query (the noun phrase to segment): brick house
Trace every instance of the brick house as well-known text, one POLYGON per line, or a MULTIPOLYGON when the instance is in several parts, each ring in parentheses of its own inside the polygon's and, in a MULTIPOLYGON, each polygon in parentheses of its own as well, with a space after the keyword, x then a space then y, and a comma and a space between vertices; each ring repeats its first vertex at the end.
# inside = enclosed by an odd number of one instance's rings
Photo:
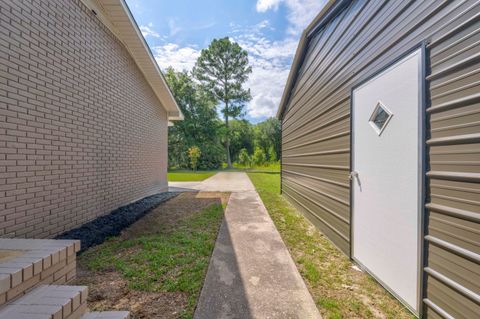
POLYGON ((49 238, 80 225, 127 203, 167 189, 167 129, 169 120, 181 120, 183 115, 174 100, 157 65, 128 8, 123 0, 70 0, 66 1, 44 0, 1 0, 0 5, 0 237, 49 238))

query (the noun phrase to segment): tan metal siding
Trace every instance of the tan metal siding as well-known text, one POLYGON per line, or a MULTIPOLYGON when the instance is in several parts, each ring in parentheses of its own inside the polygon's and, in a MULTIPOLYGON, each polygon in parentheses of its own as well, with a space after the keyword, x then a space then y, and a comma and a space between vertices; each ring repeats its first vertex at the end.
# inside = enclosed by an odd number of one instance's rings
POLYGON ((426 238, 428 243, 428 265, 426 269, 428 315, 436 310, 438 314, 444 312, 455 318, 471 318, 478 317, 480 313, 480 151, 480 26, 479 18, 480 11, 477 5, 460 20, 449 22, 445 32, 434 39, 429 46, 430 54, 431 72, 429 76, 431 104, 427 111, 430 116, 430 137, 427 142, 429 148, 430 170, 427 174, 430 178, 429 189, 430 195, 428 229, 426 238))
POLYGON ((427 318, 475 318, 480 312, 480 50, 480 1, 352 1, 335 17, 309 39, 303 61, 300 67, 282 118, 282 193, 346 254, 350 252, 349 162, 350 154, 350 91, 352 86, 376 72, 403 53, 423 41, 427 41, 430 67, 428 77, 430 102, 427 113, 430 121, 427 125, 428 167, 426 251, 427 252, 425 313, 427 318))

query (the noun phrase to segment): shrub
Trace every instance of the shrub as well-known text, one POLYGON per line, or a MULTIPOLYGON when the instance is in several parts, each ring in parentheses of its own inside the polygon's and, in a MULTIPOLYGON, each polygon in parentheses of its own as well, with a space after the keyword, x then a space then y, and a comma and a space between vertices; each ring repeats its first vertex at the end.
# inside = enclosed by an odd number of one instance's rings
POLYGON ((209 170, 216 169, 220 168, 225 159, 225 150, 222 145, 204 143, 200 146, 202 151, 202 154, 199 160, 198 169, 203 170, 209 170))
POLYGON ((193 146, 188 149, 188 155, 192 169, 195 171, 197 170, 198 161, 201 155, 201 153, 200 149, 196 146, 193 146))
POLYGON ((238 163, 241 165, 246 166, 250 166, 251 162, 251 159, 249 155, 247 150, 244 148, 242 148, 239 153, 238 158, 238 163))
POLYGON ((277 156, 275 150, 273 146, 271 146, 268 151, 268 158, 269 162, 273 162, 272 163, 277 161, 277 156))
POLYGON ((266 161, 266 155, 264 151, 264 150, 259 147, 256 147, 254 151, 254 153, 252 157, 252 161, 255 165, 260 166, 264 165, 266 161))

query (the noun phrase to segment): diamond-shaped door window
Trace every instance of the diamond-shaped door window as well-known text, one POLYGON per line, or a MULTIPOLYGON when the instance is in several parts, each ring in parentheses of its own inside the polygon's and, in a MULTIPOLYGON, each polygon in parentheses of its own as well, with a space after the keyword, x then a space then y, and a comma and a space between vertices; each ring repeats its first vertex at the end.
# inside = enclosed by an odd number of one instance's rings
POLYGON ((374 128, 378 135, 381 135, 383 131, 387 125, 393 115, 381 102, 378 102, 374 109, 374 110, 369 120, 370 125, 374 128))

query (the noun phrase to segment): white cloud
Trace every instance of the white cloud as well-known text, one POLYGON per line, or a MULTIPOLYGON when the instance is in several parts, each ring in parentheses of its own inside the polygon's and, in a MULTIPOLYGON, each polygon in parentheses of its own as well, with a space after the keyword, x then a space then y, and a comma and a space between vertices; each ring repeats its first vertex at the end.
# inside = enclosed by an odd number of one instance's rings
POLYGON ((279 5, 282 0, 258 0, 256 4, 256 10, 259 12, 265 12, 271 9, 276 10, 277 10, 279 5))
POLYGON ((170 66, 179 71, 184 70, 191 70, 200 54, 200 50, 195 47, 197 46, 190 46, 180 47, 179 45, 172 43, 168 43, 160 46, 153 46, 152 50, 156 60, 161 69, 165 69, 170 66))
MULTIPOLYGON (((287 40, 279 41, 272 41, 268 39, 262 34, 263 30, 271 28, 268 20, 264 20, 252 26, 244 27, 237 25, 231 25, 234 35, 231 40, 238 42, 249 54, 249 61, 252 67, 252 72, 245 86, 251 89, 252 99, 246 107, 247 115, 254 119, 259 119, 267 117, 274 116, 279 103, 285 82, 289 72, 290 63, 296 47, 297 41, 290 36, 287 40)), ((152 51, 158 64, 162 70, 170 66, 177 70, 191 71, 201 51, 198 47, 193 45, 187 46, 183 46, 173 43, 167 43, 163 45, 152 46, 152 51)))
POLYGON ((297 45, 297 41, 292 38, 280 41, 272 41, 264 37, 260 34, 243 34, 233 38, 249 53, 249 61, 252 67, 252 72, 245 86, 251 88, 252 99, 247 106, 247 114, 252 118, 262 118, 274 116, 278 107, 286 80, 288 76, 291 62, 295 49, 297 45))
POLYGON ((262 34, 262 29, 268 27, 268 23, 262 23, 242 30, 237 24, 234 31, 236 35, 234 38, 242 47, 248 51, 250 62, 252 66, 252 73, 247 84, 251 89, 252 95, 252 100, 247 106, 247 114, 253 118, 262 118, 275 116, 290 69, 291 63, 298 43, 299 35, 320 11, 327 0, 258 0, 256 6, 257 12, 265 12, 269 10, 277 10, 280 4, 286 5, 288 23, 286 36, 283 40, 271 41, 262 34))
MULTIPOLYGON (((291 39, 283 41, 271 41, 260 35, 262 34, 249 33, 233 37, 233 40, 239 43, 249 54, 249 60, 252 70, 248 81, 245 86, 251 89, 252 99, 246 107, 247 115, 254 119, 259 119, 275 115, 283 90, 289 72, 290 62, 295 50, 297 44, 295 40, 291 39)), ((177 70, 184 70, 191 71, 200 53, 200 49, 194 46, 182 46, 172 43, 168 43, 160 46, 153 46, 152 49, 156 60, 161 69, 165 69, 170 66, 177 70)))
POLYGON ((158 38, 160 37, 160 34, 153 30, 152 27, 153 26, 152 23, 149 23, 148 26, 142 25, 139 27, 142 34, 145 38, 149 36, 155 37, 158 38))
POLYGON ((257 12, 265 12, 269 10, 277 10, 280 4, 283 3, 287 9, 287 18, 289 23, 288 32, 293 35, 299 34, 313 19, 320 11, 326 3, 326 0, 257 0, 256 6, 257 12))
POLYGON ((278 107, 289 70, 288 68, 279 67, 268 65, 259 66, 257 65, 252 68, 252 73, 246 86, 251 88, 252 99, 247 106, 247 114, 253 118, 261 118, 274 116, 278 107))
POLYGON ((216 23, 215 21, 211 21, 206 23, 190 27, 192 28, 190 29, 197 30, 203 30, 211 28, 216 25, 216 23))
POLYGON ((292 34, 297 34, 303 31, 314 18, 321 10, 324 6, 327 0, 285 0, 285 3, 288 9, 287 17, 291 25, 289 28, 289 32, 292 34))
MULTIPOLYGON (((284 40, 271 40, 264 35, 264 31, 272 29, 268 20, 264 20, 254 25, 244 26, 233 23, 230 24, 232 39, 241 45, 249 53, 249 60, 252 67, 252 72, 245 86, 251 89, 252 99, 246 107, 247 115, 253 119, 261 119, 275 115, 277 110, 290 69, 291 63, 297 46, 300 33, 313 19, 325 4, 326 0, 258 0, 256 6, 257 12, 265 12, 269 10, 277 10, 280 4, 286 5, 288 25, 284 40)), ((174 43, 165 43, 167 44, 151 47, 157 62, 162 69, 171 66, 177 70, 191 70, 200 54, 200 49, 192 45, 180 46, 174 43)), ((174 20, 169 20, 170 36, 181 31, 174 20)))

